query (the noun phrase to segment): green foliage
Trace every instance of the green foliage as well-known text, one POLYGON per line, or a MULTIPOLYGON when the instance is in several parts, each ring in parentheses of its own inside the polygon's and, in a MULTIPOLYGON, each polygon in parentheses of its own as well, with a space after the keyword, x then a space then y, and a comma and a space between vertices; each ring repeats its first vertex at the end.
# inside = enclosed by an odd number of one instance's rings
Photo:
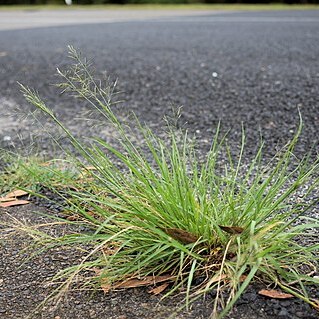
POLYGON ((70 180, 74 180, 79 173, 77 171, 74 167, 72 168, 68 162, 64 160, 55 160, 46 162, 34 156, 28 158, 20 156, 16 154, 10 153, 4 150, 0 150, 0 159, 3 163, 3 167, 0 167, 0 194, 2 195, 16 188, 23 188, 33 192, 39 191, 41 187, 49 183, 55 187, 65 187, 70 180))
MULTIPOLYGON (((186 293, 186 304, 209 291, 216 290, 217 295, 213 312, 214 317, 221 317, 228 313, 233 305, 251 281, 257 278, 266 283, 273 283, 316 307, 316 301, 309 298, 304 287, 308 284, 318 284, 318 280, 305 273, 303 269, 316 266, 318 261, 318 222, 304 214, 318 202, 313 196, 319 182, 318 173, 319 159, 310 163, 310 156, 298 161, 293 152, 302 124, 294 137, 267 165, 263 164, 262 144, 253 160, 247 165, 244 160, 245 136, 243 131, 240 151, 237 157, 231 157, 224 137, 220 135, 218 126, 205 162, 199 161, 194 144, 186 132, 181 132, 170 126, 165 140, 160 138, 136 119, 134 125, 123 124, 113 112, 114 85, 109 84, 102 88, 93 76, 87 62, 77 51, 70 47, 70 55, 75 63, 66 71, 57 70, 63 81, 60 86, 64 91, 85 100, 119 135, 117 147, 99 138, 94 138, 88 143, 80 142, 47 106, 34 90, 21 86, 27 100, 56 123, 69 139, 78 154, 72 158, 78 172, 84 172, 86 187, 76 187, 84 184, 78 174, 72 178, 74 187, 69 189, 67 198, 69 209, 81 218, 70 223, 84 226, 87 232, 76 232, 58 237, 48 237, 40 228, 36 234, 40 243, 49 246, 88 244, 91 248, 81 263, 58 273, 55 279, 59 282, 65 280, 58 293, 69 287, 81 272, 98 269, 98 275, 83 282, 85 287, 101 284, 110 288, 125 280, 150 276, 170 275, 173 279, 169 294, 179 289, 186 293), (229 298, 223 301, 221 291, 227 291, 229 298), (308 236, 307 244, 302 243, 302 236, 308 236), (201 278, 201 284, 193 285, 196 278, 201 278), (297 203, 296 196, 301 192, 302 196, 297 203), (223 309, 221 313, 216 313, 220 305, 223 309), (220 162, 224 158, 229 158, 226 162, 220 162), (136 144, 142 138, 143 144, 136 144)), ((75 150, 66 150, 70 157, 75 150)), ((49 188, 51 183, 43 181, 49 188)), ((36 233, 32 228, 32 237, 36 233)))

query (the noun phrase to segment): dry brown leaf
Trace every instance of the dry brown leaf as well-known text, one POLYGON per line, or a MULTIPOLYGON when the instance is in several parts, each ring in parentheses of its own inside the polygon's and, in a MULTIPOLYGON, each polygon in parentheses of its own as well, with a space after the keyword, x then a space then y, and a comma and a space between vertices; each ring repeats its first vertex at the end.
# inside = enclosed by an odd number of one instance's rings
POLYGON ((167 282, 163 284, 161 284, 161 285, 154 288, 148 291, 148 293, 155 295, 157 295, 163 292, 169 285, 169 283, 167 282))
MULTIPOLYGON (((111 284, 107 281, 107 278, 102 278, 101 287, 105 294, 106 293, 113 289, 125 288, 133 288, 147 286, 169 281, 174 281, 175 277, 171 275, 163 275, 159 276, 147 276, 142 279, 132 278, 124 281, 111 284)), ((103 272, 103 270, 99 268, 95 267, 91 269, 96 275, 97 276, 101 276, 103 272)), ((166 288, 162 287, 162 291, 166 288)))
POLYGON ((12 201, 0 203, 0 207, 4 207, 2 208, 8 207, 21 205, 25 205, 29 203, 29 201, 25 200, 14 200, 12 201))
POLYGON ((12 198, 2 197, 0 199, 0 203, 4 202, 8 202, 16 200, 16 198, 12 198))
POLYGON ((73 214, 75 215, 71 215, 66 217, 66 220, 71 221, 76 221, 80 220, 80 216, 77 214, 73 214))
POLYGON ((184 244, 188 244, 196 242, 199 238, 195 235, 185 230, 180 229, 176 228, 163 228, 162 230, 167 234, 173 238, 184 244))
POLYGON ((236 226, 226 226, 218 225, 220 229, 221 228, 224 231, 231 234, 241 234, 244 230, 244 228, 236 226))
POLYGON ((258 294, 275 299, 285 299, 294 298, 294 296, 290 294, 286 293, 277 290, 273 290, 263 289, 259 291, 258 294))
POLYGON ((8 198, 12 198, 16 197, 14 198, 20 197, 26 195, 30 194, 29 193, 23 190, 15 190, 9 193, 4 197, 8 198))
POLYGON ((146 286, 159 283, 161 282, 170 281, 174 279, 174 277, 170 275, 163 275, 161 276, 147 276, 142 279, 133 278, 119 283, 114 285, 113 284, 113 288, 134 288, 139 287, 146 286))

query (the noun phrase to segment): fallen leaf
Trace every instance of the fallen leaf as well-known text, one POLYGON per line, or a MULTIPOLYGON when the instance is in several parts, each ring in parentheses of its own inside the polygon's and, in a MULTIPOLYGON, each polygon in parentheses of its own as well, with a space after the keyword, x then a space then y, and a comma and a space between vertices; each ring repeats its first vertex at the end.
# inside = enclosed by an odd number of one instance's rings
POLYGON ((14 198, 20 197, 26 195, 30 194, 29 193, 25 191, 21 190, 15 190, 9 193, 4 197, 9 198, 16 197, 14 198))
POLYGON ((294 296, 290 294, 286 293, 277 290, 273 290, 263 289, 259 291, 258 294, 268 297, 276 299, 285 299, 294 298, 294 296))
POLYGON ((76 221, 80 220, 80 216, 77 214, 73 214, 75 215, 71 215, 66 217, 66 220, 71 221, 76 221))
POLYGON ((29 201, 25 200, 14 200, 12 201, 0 203, 0 207, 8 207, 21 205, 25 205, 29 203, 29 201))
POLYGON ((166 283, 163 284, 152 289, 147 292, 154 295, 157 295, 164 291, 169 285, 170 284, 166 282, 166 283))
POLYGON ((162 230, 167 234, 173 238, 184 244, 187 244, 196 242, 199 238, 195 235, 185 230, 180 229, 176 228, 163 228, 162 230))
POLYGON ((231 234, 241 234, 244 230, 244 228, 236 226, 226 226, 218 225, 220 229, 221 228, 224 231, 231 234))
POLYGON ((15 201, 16 199, 17 198, 13 198, 1 197, 0 200, 0 204, 2 202, 6 202, 15 201))
POLYGON ((133 278, 116 284, 111 287, 114 288, 134 288, 139 287, 146 286, 159 283, 161 282, 170 281, 176 278, 170 275, 163 275, 161 276, 147 276, 142 279, 133 278))
MULTIPOLYGON (((126 288, 133 288, 146 286, 153 285, 159 283, 176 280, 174 279, 177 278, 171 275, 163 275, 161 276, 147 276, 142 279, 134 278, 129 279, 124 281, 111 284, 107 281, 107 278, 102 278, 101 283, 101 289, 106 293, 113 289, 126 288)), ((103 270, 99 268, 95 267, 91 269, 96 275, 97 276, 101 276, 103 272, 103 270)), ((162 288, 162 291, 166 288, 162 287, 162 288)))

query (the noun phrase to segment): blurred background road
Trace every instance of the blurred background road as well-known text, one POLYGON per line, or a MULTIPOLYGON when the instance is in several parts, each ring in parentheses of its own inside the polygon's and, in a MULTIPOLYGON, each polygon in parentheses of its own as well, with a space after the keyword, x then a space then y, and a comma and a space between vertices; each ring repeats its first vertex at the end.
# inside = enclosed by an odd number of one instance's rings
MULTIPOLYGON (((171 113, 171 106, 184 106, 180 124, 196 135, 201 153, 208 149, 217 124, 221 121, 223 131, 229 130, 228 139, 230 150, 236 152, 241 140, 242 123, 246 130, 247 143, 245 157, 255 153, 261 134, 264 138, 266 145, 264 158, 269 157, 293 136, 299 122, 298 109, 302 114, 304 121, 304 129, 295 155, 301 157, 312 145, 319 154, 318 132, 319 120, 319 10, 294 11, 240 12, 174 12, 101 11, 45 10, 43 11, 0 11, 0 147, 10 148, 17 152, 29 152, 40 151, 52 159, 56 150, 39 131, 39 125, 28 120, 18 121, 20 115, 14 111, 26 113, 28 106, 19 89, 18 82, 37 89, 48 105, 69 127, 77 136, 102 135, 108 142, 117 137, 106 124, 98 129, 88 122, 79 120, 88 110, 88 106, 68 97, 52 84, 59 81, 55 74, 57 67, 64 69, 71 63, 67 56, 67 45, 73 45, 90 58, 99 78, 109 74, 112 79, 118 79, 120 98, 123 102, 118 111, 121 117, 131 110, 157 133, 163 129, 163 116, 171 113)), ((0 259, 5 286, 1 293, 0 310, 9 319, 24 318, 50 290, 39 283, 55 273, 50 258, 44 257, 45 262, 21 270, 17 255, 18 249, 3 250, 4 257, 0 259)), ((76 294, 72 302, 67 297, 60 307, 64 318, 153 318, 159 314, 147 292, 133 289, 113 296, 76 294)), ((318 313, 293 299, 280 303, 264 299, 251 289, 245 300, 237 304, 232 318, 267 319, 284 318, 317 318, 318 313)), ((208 318, 212 312, 210 303, 205 307, 193 307, 194 314, 182 318, 208 318)), ((177 301, 173 298, 163 309, 163 318, 167 318, 177 301)), ((25 212, 18 211, 17 216, 25 216, 25 212)), ((45 316, 55 317, 45 311, 45 316)))
MULTIPOLYGON (((26 103, 20 93, 17 81, 36 88, 48 100, 50 105, 67 121, 74 122, 75 115, 83 111, 83 107, 62 95, 52 83, 59 81, 55 75, 56 67, 65 67, 70 61, 67 57, 67 45, 72 45, 81 50, 84 55, 92 59, 99 77, 106 73, 119 80, 119 89, 125 110, 132 110, 155 129, 162 127, 161 118, 170 111, 171 106, 183 106, 182 123, 197 135, 204 147, 208 146, 214 128, 220 119, 225 129, 233 129, 229 139, 238 142, 242 123, 246 126, 247 136, 253 152, 261 132, 269 144, 269 151, 290 138, 298 124, 298 107, 301 111, 305 122, 300 151, 310 147, 318 139, 319 115, 319 10, 250 12, 181 12, 127 12, 119 11, 116 18, 111 11, 74 11, 62 11, 35 12, 0 12, 1 27, 14 30, 0 30, 0 109, 2 121, 0 132, 0 143, 5 146, 9 138, 27 140, 33 126, 26 128, 16 124, 16 116, 5 116, 14 108, 26 108, 26 103), (48 27, 52 22, 66 25, 48 27), (127 21, 110 22, 121 17, 127 21), (3 26, 5 15, 10 21, 3 26), (40 17, 33 20, 21 17, 40 17), (30 27, 21 28, 21 23, 30 27), (103 18, 104 23, 97 23, 103 18), (37 25, 42 27, 31 28, 37 25)), ((75 126, 81 134, 85 131, 75 126)))
POLYGON ((31 9, 24 10, 4 11, 0 11, 0 30, 6 30, 32 28, 37 27, 60 26, 79 24, 84 24, 105 23, 125 21, 135 21, 163 17, 189 16, 210 14, 208 10, 195 10, 190 12, 187 10, 167 10, 163 9, 157 10, 122 10, 108 9, 96 10, 92 9, 86 10, 38 10, 30 8, 31 9))

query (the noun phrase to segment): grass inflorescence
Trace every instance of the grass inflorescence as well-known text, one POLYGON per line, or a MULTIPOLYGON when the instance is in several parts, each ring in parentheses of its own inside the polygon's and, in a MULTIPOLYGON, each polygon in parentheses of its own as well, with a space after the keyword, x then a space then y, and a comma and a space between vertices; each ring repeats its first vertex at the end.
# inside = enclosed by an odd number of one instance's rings
MULTIPOLYGON (((217 126, 210 149, 204 161, 198 159, 195 142, 191 142, 187 132, 181 132, 170 126, 165 140, 159 137, 135 118, 135 124, 130 126, 120 121, 113 111, 112 97, 115 88, 112 84, 102 87, 92 74, 88 64, 74 48, 69 47, 74 64, 66 71, 57 70, 63 80, 60 86, 64 91, 83 99, 110 125, 115 129, 119 137, 117 147, 97 137, 83 143, 72 133, 45 103, 34 90, 21 85, 25 98, 39 110, 45 113, 66 134, 74 149, 65 151, 71 159, 77 173, 69 175, 68 195, 65 199, 69 209, 78 219, 68 219, 70 223, 84 226, 86 230, 55 237, 47 237, 39 229, 37 235, 41 243, 49 246, 89 245, 91 249, 81 263, 59 272, 55 279, 63 282, 60 291, 68 288, 82 272, 93 271, 94 276, 85 277, 84 287, 102 286, 104 291, 129 286, 130 282, 152 277, 154 283, 164 280, 170 284, 165 295, 178 292, 185 293, 186 306, 204 294, 214 291, 216 296, 212 313, 215 318, 225 316, 249 284, 256 279, 279 288, 317 307, 319 302, 308 296, 306 286, 319 284, 314 272, 308 273, 306 269, 316 269, 318 260, 318 221, 305 214, 316 205, 318 199, 314 196, 319 180, 318 173, 319 159, 312 160, 309 155, 300 160, 292 154, 302 128, 302 120, 295 135, 268 164, 264 161, 262 143, 253 159, 247 164, 244 159, 245 135, 243 130, 239 154, 234 158, 228 148, 225 137, 217 126), (221 163, 220 157, 228 159, 221 163), (136 140, 144 142, 137 145, 136 140)), ((51 182, 42 180, 42 184, 57 190, 51 182)), ((49 166, 42 167, 49 170, 49 166)))

